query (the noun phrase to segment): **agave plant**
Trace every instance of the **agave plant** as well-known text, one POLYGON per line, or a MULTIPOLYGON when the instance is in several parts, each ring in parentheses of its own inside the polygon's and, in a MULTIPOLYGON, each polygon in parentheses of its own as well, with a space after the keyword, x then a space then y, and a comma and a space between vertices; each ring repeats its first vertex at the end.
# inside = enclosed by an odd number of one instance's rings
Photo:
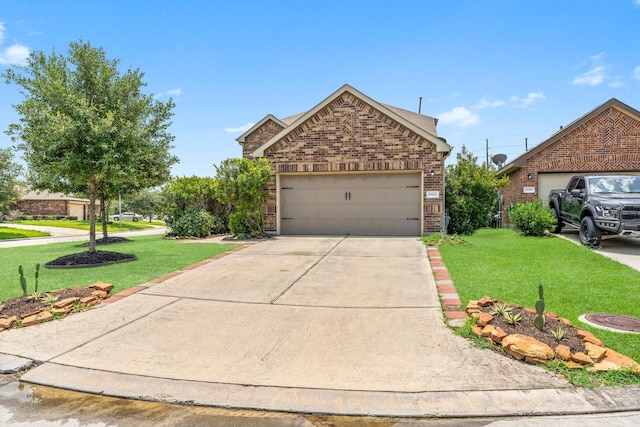
POLYGON ((564 337, 565 336, 567 331, 559 326, 558 326, 550 332, 554 335, 554 337, 557 341, 561 341, 564 337))
POLYGON ((520 322, 522 318, 522 314, 520 312, 508 311, 503 315, 503 320, 507 323, 511 325, 516 325, 520 322))
POLYGON ((489 313, 493 315, 498 315, 503 316, 508 312, 512 311, 513 307, 510 306, 504 302, 502 302, 499 304, 495 303, 493 304, 489 313))
POLYGON ((51 306, 58 300, 58 296, 55 296, 49 293, 45 293, 40 299, 41 302, 46 305, 51 306))

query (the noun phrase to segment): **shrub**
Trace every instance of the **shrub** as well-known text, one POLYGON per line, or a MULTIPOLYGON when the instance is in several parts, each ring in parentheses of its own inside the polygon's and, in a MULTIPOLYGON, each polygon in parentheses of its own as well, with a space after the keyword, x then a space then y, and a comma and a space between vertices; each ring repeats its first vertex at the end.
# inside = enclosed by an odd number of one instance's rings
POLYGON ((213 222, 213 216, 205 210, 189 210, 182 213, 178 216, 169 218, 167 224, 170 228, 168 235, 176 237, 190 237, 201 238, 210 236, 213 222))
POLYGON ((542 236, 548 230, 552 229, 556 224, 556 219, 551 211, 547 206, 543 205, 541 199, 537 199, 531 202, 522 202, 518 203, 509 210, 509 216, 516 229, 523 233, 526 236, 542 236))

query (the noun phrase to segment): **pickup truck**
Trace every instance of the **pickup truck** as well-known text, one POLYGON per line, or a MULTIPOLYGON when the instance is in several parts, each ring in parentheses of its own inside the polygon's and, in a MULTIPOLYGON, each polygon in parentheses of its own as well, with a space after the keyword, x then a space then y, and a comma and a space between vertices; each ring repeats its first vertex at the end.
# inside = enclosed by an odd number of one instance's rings
POLYGON ((578 230, 580 242, 584 245, 593 246, 599 246, 604 236, 611 237, 626 235, 640 236, 640 176, 630 175, 579 175, 571 178, 565 190, 551 190, 549 197, 549 206, 557 219, 557 224, 553 232, 560 233, 564 225, 578 230))

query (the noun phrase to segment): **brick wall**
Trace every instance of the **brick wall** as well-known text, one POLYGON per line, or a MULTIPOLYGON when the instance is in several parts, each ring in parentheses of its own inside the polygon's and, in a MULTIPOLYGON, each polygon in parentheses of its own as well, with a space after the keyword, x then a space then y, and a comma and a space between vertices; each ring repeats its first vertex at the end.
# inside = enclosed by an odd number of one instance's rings
POLYGON ((67 208, 67 201, 29 201, 19 200, 16 205, 16 209, 26 215, 57 215, 64 216, 69 215, 67 208))
MULTIPOLYGON (((264 152, 274 167, 274 180, 269 186, 271 193, 267 207, 267 231, 276 231, 277 211, 275 181, 276 174, 281 173, 389 171, 424 171, 424 192, 431 190, 439 191, 440 197, 436 199, 424 199, 423 229, 425 233, 442 231, 443 182, 444 162, 442 153, 438 153, 434 145, 401 124, 393 120, 370 105, 349 93, 345 92, 264 152), (435 173, 433 177, 430 173, 431 168, 435 173)), ((254 136, 262 127, 247 137, 245 143, 251 138, 256 148, 261 145, 256 142, 275 129, 271 125, 271 130, 266 129, 259 135, 254 136)), ((243 145, 243 155, 247 156, 248 152, 243 145)))
MULTIPOLYGON (((510 185, 503 190, 505 211, 510 204, 522 201, 531 201, 538 197, 537 193, 524 195, 521 188, 537 184, 538 172, 567 172, 584 173, 640 171, 640 121, 616 108, 610 107, 586 121, 570 132, 561 136, 539 152, 527 159, 526 166, 517 170, 509 175, 510 185), (526 177, 529 173, 533 175, 531 181, 526 177)), ((509 220, 504 213, 503 220, 509 220)))

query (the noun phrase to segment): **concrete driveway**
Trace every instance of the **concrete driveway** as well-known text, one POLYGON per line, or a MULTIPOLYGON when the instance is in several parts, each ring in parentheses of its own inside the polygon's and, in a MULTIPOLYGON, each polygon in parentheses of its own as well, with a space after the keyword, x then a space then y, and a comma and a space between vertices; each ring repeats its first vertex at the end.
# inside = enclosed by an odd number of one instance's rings
POLYGON ((298 412, 408 416, 476 416, 595 412, 615 405, 617 411, 629 403, 629 399, 574 390, 548 372, 489 351, 478 350, 444 326, 434 279, 422 243, 414 238, 279 237, 246 248, 179 275, 119 301, 65 319, 0 333, 0 353, 25 357, 44 363, 22 376, 23 381, 86 392, 159 401, 298 412))

